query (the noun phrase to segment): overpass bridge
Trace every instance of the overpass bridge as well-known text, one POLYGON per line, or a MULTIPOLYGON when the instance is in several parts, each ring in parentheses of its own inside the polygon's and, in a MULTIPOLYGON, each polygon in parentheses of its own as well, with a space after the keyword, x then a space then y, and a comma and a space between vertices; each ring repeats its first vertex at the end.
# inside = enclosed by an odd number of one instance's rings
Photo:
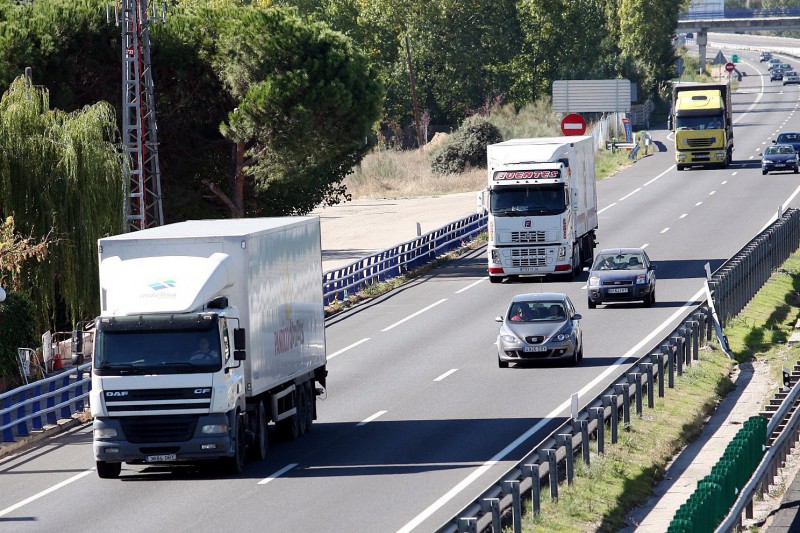
POLYGON ((711 12, 700 12, 684 13, 679 16, 676 32, 681 33, 696 32, 696 42, 699 48, 700 69, 704 71, 705 67, 707 36, 708 31, 736 33, 750 33, 758 31, 775 31, 800 30, 800 8, 793 8, 789 9, 750 9, 730 10, 711 12))

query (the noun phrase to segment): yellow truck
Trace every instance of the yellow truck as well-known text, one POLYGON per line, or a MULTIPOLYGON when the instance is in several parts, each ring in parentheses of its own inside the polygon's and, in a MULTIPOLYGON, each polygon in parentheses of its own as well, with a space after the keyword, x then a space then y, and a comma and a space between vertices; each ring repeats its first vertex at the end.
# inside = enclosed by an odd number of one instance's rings
POLYGON ((733 149, 733 125, 730 87, 728 83, 678 83, 673 86, 672 105, 668 127, 674 132, 675 142, 675 153, 677 169, 682 170, 696 165, 725 167, 731 162, 733 149))

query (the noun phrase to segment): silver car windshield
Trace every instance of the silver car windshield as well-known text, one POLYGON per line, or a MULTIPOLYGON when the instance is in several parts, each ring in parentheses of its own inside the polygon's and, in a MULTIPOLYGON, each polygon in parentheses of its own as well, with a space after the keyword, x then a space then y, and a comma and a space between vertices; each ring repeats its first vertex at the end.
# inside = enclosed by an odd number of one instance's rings
POLYGON ((616 254, 612 255, 602 255, 598 257, 592 269, 601 271, 610 270, 639 270, 644 269, 644 257, 640 254, 616 254))
POLYGON ((528 322, 561 321, 565 320, 567 315, 563 302, 557 301, 538 301, 534 302, 516 302, 511 306, 508 316, 508 321, 521 323, 528 322))

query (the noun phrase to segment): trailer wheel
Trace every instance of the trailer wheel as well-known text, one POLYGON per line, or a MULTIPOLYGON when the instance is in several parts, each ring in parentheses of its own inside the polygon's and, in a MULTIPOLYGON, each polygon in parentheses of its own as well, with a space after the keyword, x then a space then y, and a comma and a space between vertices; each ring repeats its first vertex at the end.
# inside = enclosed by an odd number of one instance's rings
POLYGON ((263 401, 258 401, 253 417, 253 440, 252 445, 248 450, 248 455, 255 460, 263 460, 267 455, 268 450, 267 417, 263 401))
POLYGON ((232 475, 237 475, 242 473, 245 466, 246 444, 246 431, 238 412, 234 418, 236 426, 235 431, 236 439, 234 443, 234 456, 223 459, 226 472, 232 475))
POLYGON ((121 467, 122 463, 116 462, 96 461, 96 468, 99 478, 104 479, 114 479, 118 477, 121 472, 121 467))
POLYGON ((297 387, 297 411, 296 416, 299 428, 299 434, 302 435, 305 433, 307 427, 306 422, 308 415, 308 405, 307 398, 308 394, 305 382, 297 387))

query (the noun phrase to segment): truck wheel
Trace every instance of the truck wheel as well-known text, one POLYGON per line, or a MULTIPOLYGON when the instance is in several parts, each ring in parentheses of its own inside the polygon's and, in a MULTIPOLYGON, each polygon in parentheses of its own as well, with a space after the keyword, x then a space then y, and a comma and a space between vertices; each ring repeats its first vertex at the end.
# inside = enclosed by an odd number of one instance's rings
POLYGON ((245 466, 246 444, 246 434, 245 427, 237 411, 235 419, 236 429, 236 439, 234 443, 234 457, 224 458, 224 465, 227 473, 233 475, 237 475, 242 473, 245 466))
POLYGON ((296 417, 298 422, 299 432, 300 436, 304 434, 306 430, 306 423, 308 415, 308 405, 307 398, 308 394, 305 382, 297 388, 297 412, 296 417))
POLYGON ((677 164, 676 167, 678 171, 683 171, 685 167, 681 164, 677 164))
POLYGON ((502 277, 498 276, 489 276, 490 282, 494 284, 495 283, 501 283, 503 279, 502 277))
POLYGON ((118 477, 121 472, 121 467, 122 463, 116 462, 96 461, 96 468, 99 478, 104 479, 114 479, 118 477))
POLYGON ((309 433, 312 429, 315 413, 316 396, 314 392, 313 382, 310 381, 305 383, 304 387, 306 388, 306 408, 305 431, 309 433))
POLYGON ((262 460, 267 457, 268 449, 267 416, 263 401, 259 401, 253 414, 253 428, 252 426, 253 436, 251 445, 248 449, 248 455, 255 460, 262 460))

